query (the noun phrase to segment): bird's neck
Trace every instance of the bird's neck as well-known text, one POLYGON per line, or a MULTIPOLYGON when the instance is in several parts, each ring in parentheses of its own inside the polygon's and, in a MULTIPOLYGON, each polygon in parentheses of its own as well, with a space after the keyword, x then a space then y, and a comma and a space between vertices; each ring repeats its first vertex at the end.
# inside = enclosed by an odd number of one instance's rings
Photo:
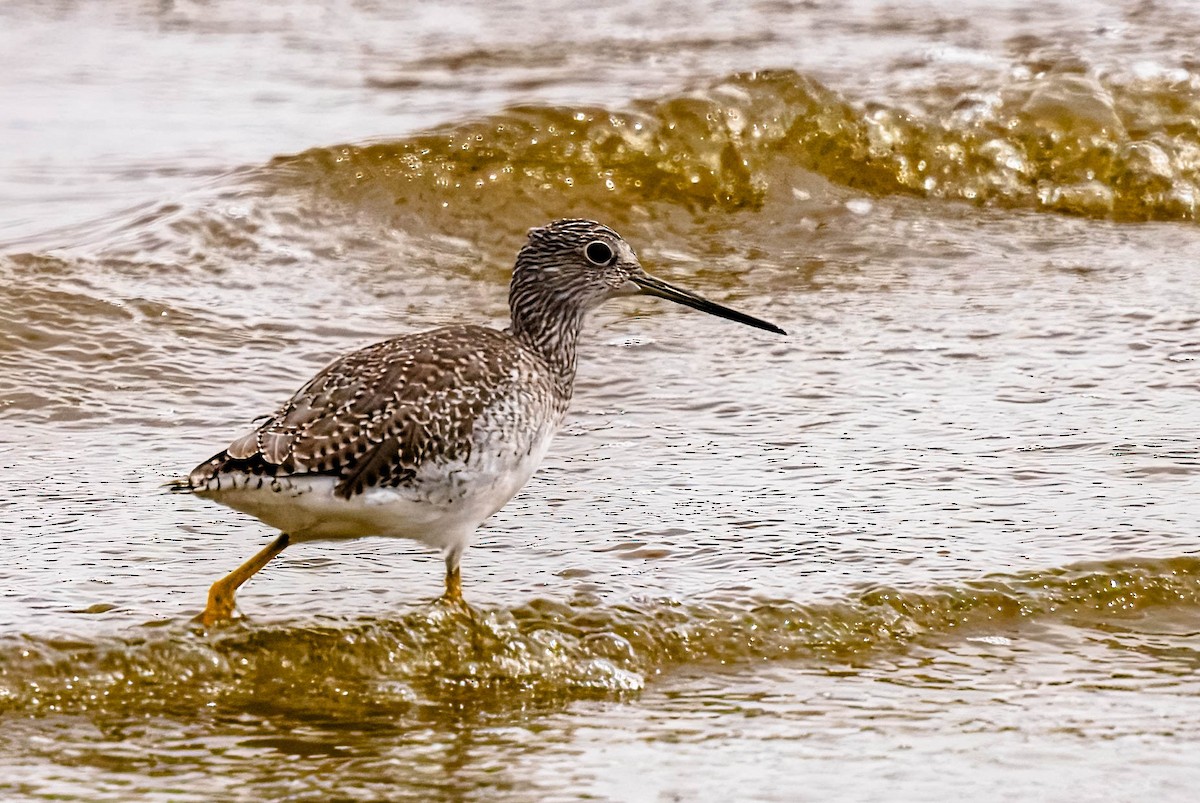
POLYGON ((581 306, 550 292, 548 287, 514 285, 510 294, 511 325, 509 331, 522 344, 539 355, 552 369, 563 393, 569 398, 572 392, 577 366, 577 346, 587 310, 581 306))

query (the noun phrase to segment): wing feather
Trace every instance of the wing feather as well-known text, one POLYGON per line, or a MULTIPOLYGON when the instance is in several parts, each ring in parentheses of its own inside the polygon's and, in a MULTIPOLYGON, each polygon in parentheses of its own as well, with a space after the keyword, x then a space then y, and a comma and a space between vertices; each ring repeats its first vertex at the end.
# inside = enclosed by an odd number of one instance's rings
POLYGON ((272 476, 324 475, 338 478, 336 492, 347 498, 376 485, 395 486, 411 483, 425 462, 465 459, 470 455, 474 425, 487 408, 506 394, 515 395, 514 378, 532 357, 503 333, 479 326, 449 327, 381 342, 344 356, 318 373, 260 426, 196 468, 189 479, 193 488, 205 487, 223 472, 236 471, 272 476))

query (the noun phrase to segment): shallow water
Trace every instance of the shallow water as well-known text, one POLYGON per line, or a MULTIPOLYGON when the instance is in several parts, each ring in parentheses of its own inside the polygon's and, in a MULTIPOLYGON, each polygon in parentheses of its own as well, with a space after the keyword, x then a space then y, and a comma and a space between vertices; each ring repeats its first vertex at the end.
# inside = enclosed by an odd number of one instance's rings
POLYGON ((0 589, 0 790, 12 798, 662 799, 946 798, 968 789, 986 799, 1188 799, 1200 777, 1198 457, 1195 418, 1200 310, 1193 255, 1200 252, 1200 80, 1192 54, 1200 19, 1186 4, 908 3, 903 8, 866 1, 805 5, 473 8, 407 14, 368 4, 8 4, 0 9, 0 235, 0 589), (241 591, 243 621, 213 634, 190 626, 210 584, 273 537, 260 523, 161 487, 222 447, 334 355, 384 336, 459 321, 504 323, 507 274, 525 228, 565 214, 597 217, 621 230, 653 272, 784 326, 787 340, 647 299, 613 301, 591 321, 572 416, 530 486, 481 530, 462 567, 476 622, 428 605, 441 585, 441 558, 412 543, 378 539, 291 548, 241 591))

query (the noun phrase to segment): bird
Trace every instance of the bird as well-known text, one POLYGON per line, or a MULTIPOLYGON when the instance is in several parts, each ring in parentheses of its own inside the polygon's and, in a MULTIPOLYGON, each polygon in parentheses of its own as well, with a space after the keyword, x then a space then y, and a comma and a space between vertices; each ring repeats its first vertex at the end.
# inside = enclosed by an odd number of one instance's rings
POLYGON ((779 326, 703 298, 645 272, 631 246, 613 229, 589 219, 563 219, 530 229, 515 261, 508 294, 511 323, 503 330, 468 323, 397 336, 344 355, 327 365, 255 428, 201 464, 171 487, 252 515, 280 533, 269 545, 210 587, 206 607, 195 620, 207 628, 233 619, 237 590, 290 544, 385 535, 413 539, 441 551, 446 569, 443 601, 463 605, 460 559, 476 528, 500 509, 530 480, 567 414, 576 379, 578 343, 587 313, 607 300, 630 295, 651 295, 776 334, 787 335, 779 326))

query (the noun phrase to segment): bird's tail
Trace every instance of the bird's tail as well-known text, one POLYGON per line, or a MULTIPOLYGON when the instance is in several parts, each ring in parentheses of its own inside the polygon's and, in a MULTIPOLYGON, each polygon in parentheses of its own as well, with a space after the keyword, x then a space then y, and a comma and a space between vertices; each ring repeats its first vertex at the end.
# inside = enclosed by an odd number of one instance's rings
POLYGON ((176 478, 164 483, 161 487, 165 488, 170 493, 191 493, 194 489, 189 478, 176 478))

